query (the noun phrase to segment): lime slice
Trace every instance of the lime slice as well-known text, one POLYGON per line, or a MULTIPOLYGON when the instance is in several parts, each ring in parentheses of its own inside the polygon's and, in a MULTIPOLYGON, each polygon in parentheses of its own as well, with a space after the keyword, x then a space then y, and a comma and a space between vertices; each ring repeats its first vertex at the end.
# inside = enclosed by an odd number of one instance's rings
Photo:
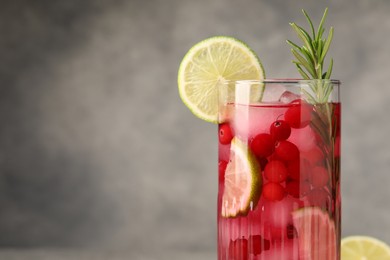
POLYGON ((250 209, 254 209, 258 201, 260 193, 262 180, 260 174, 260 166, 258 163, 256 158, 248 148, 249 147, 236 137, 234 137, 231 143, 229 162, 225 171, 224 193, 222 199, 222 209, 221 213, 223 217, 234 217, 238 215, 245 215, 250 209))
POLYGON ((337 259, 337 252, 336 235, 334 222, 330 218, 328 214, 319 208, 313 207, 307 207, 294 211, 292 214, 294 227, 296 228, 298 236, 300 260, 333 260, 337 259))
MULTIPOLYGON (((218 36, 201 41, 192 47, 185 56, 182 61, 178 73, 178 85, 180 97, 186 106, 198 117, 206 121, 216 123, 218 120, 218 88, 219 84, 232 80, 260 80, 264 79, 264 72, 261 64, 255 53, 244 43, 232 37, 218 36)), ((259 99, 262 91, 259 87, 258 91, 251 93, 251 99, 255 101, 259 99)))
POLYGON ((377 239, 371 237, 365 236, 351 236, 342 239, 341 244, 341 259, 344 260, 390 260, 390 247, 383 242, 377 239))

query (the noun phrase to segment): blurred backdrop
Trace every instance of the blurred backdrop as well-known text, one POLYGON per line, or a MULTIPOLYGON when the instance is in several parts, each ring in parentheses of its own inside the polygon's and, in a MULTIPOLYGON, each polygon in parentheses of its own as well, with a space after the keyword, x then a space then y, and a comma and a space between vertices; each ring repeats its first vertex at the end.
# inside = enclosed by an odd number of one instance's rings
POLYGON ((274 0, 270 1, 250 0, 148 0, 66 0, 0 0, 0 248, 64 247, 87 248, 140 252, 154 250, 161 256, 165 250, 215 252, 216 241, 217 149, 216 126, 196 119, 179 100, 176 79, 178 66, 184 54, 196 42, 213 35, 231 35, 248 43, 260 56, 269 78, 297 76, 286 39, 297 40, 288 23, 292 21, 306 25, 301 9, 305 8, 318 24, 325 7, 330 7, 327 24, 335 27, 334 41, 329 55, 335 58, 334 77, 342 81, 343 121, 342 163, 343 235, 360 234, 372 235, 390 243, 390 137, 389 105, 390 93, 389 77, 390 67, 390 2, 386 0, 350 0, 338 1, 274 0))

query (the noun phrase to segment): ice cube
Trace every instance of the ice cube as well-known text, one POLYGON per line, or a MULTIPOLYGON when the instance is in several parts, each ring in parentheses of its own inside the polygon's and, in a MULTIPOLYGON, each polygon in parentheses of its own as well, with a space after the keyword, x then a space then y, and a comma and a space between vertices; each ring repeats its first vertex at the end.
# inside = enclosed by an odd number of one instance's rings
POLYGON ((233 126, 235 134, 243 140, 252 138, 259 134, 264 133, 269 133, 270 125, 282 115, 286 112, 286 108, 281 107, 255 106, 256 105, 250 106, 237 105, 233 117, 233 126))
POLYGON ((284 230, 288 225, 292 223, 292 218, 291 213, 292 211, 295 207, 296 202, 292 199, 288 197, 286 197, 282 200, 277 202, 269 202, 264 205, 263 214, 265 221, 269 223, 273 228, 278 229, 282 229, 284 230))
POLYGON ((299 95, 289 91, 287 91, 283 92, 280 96, 280 97, 279 101, 285 104, 291 103, 293 101, 297 99, 299 99, 302 97, 299 95))
POLYGON ((265 88, 262 99, 263 102, 279 102, 280 99, 282 94, 285 92, 286 92, 286 88, 282 85, 270 85, 265 88))
POLYGON ((301 152, 304 152, 309 151, 314 148, 316 143, 314 142, 316 141, 315 134, 311 127, 309 125, 303 128, 292 128, 290 136, 287 140, 295 144, 301 152))
POLYGON ((270 241, 287 239, 287 227, 292 224, 292 217, 291 212, 301 207, 302 202, 300 200, 287 196, 282 200, 278 202, 268 202, 264 203, 262 209, 262 224, 261 233, 264 238, 270 240, 270 241))

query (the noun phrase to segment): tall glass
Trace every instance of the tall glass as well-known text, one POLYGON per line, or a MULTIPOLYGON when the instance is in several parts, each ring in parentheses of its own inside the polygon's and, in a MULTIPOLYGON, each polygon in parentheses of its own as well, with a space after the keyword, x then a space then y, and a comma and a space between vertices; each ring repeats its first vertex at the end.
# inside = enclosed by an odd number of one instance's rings
POLYGON ((340 109, 339 90, 340 82, 336 80, 279 80, 251 81, 246 80, 223 83, 219 89, 219 156, 218 229, 218 260, 336 260, 340 259, 340 219, 341 209, 340 186, 340 109))

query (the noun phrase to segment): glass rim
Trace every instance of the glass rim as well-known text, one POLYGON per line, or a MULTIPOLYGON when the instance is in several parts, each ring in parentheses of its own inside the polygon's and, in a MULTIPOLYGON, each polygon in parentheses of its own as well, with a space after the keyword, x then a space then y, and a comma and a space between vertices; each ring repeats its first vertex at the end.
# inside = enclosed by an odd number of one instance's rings
POLYGON ((286 79, 280 78, 281 79, 274 78, 270 78, 272 79, 267 79, 259 80, 255 79, 239 80, 226 80, 223 84, 239 83, 244 84, 244 83, 249 84, 247 83, 262 84, 268 84, 272 83, 279 84, 308 84, 311 82, 318 82, 320 81, 325 82, 329 82, 336 85, 340 85, 342 81, 335 79, 312 79, 306 80, 308 79, 304 79, 284 78, 286 79))

